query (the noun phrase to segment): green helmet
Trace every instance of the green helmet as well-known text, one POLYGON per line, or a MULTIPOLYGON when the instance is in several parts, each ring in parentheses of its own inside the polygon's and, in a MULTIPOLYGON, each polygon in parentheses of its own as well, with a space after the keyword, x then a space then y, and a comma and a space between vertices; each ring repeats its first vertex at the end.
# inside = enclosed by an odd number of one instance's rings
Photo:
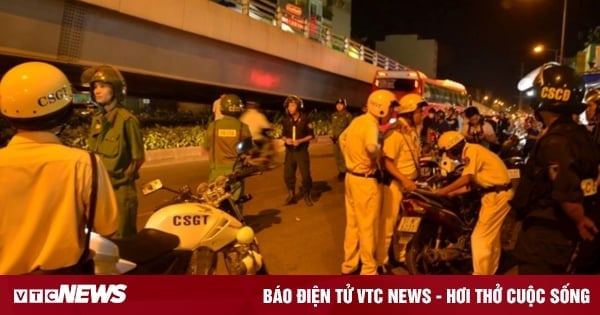
POLYGON ((243 103, 239 96, 235 94, 227 94, 222 97, 220 101, 221 109, 221 114, 236 117, 242 114, 243 108, 243 103))
POLYGON ((94 67, 85 70, 81 77, 81 80, 84 85, 89 85, 91 99, 95 102, 95 97, 93 91, 93 86, 95 82, 101 82, 110 84, 112 86, 114 95, 118 102, 123 102, 127 94, 127 89, 125 80, 120 71, 113 67, 108 65, 103 65, 94 67))

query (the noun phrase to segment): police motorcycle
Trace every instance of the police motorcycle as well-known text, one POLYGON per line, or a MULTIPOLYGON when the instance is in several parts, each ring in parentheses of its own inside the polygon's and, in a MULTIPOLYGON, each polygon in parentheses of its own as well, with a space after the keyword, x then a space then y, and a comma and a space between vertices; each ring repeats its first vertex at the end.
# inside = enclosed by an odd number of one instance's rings
POLYGON ((94 258, 97 274, 187 274, 210 275, 215 274, 219 253, 223 254, 225 266, 229 274, 240 275, 268 274, 252 228, 246 225, 238 205, 251 199, 249 195, 243 196, 236 201, 232 199, 231 185, 250 176, 261 174, 264 169, 264 165, 254 165, 249 160, 252 143, 249 138, 237 144, 238 158, 236 163, 243 163, 241 169, 226 176, 219 177, 213 182, 200 184, 194 194, 187 185, 177 190, 167 187, 158 179, 149 182, 143 185, 142 192, 147 195, 160 190, 166 190, 176 195, 171 201, 157 207, 143 229, 132 239, 109 240, 96 234, 91 238, 90 247, 95 253, 94 258))
MULTIPOLYGON (((390 248, 392 261, 397 263, 403 260, 406 268, 410 274, 470 274, 472 270, 472 261, 470 237, 478 218, 478 213, 481 205, 480 200, 481 194, 476 190, 471 190, 455 197, 444 197, 436 195, 433 190, 447 185, 460 177, 463 167, 459 162, 450 159, 444 155, 439 161, 429 160, 421 160, 421 170, 422 176, 415 182, 419 188, 415 191, 405 194, 401 206, 402 216, 397 225, 390 248), (431 170, 422 171, 424 166, 431 170)), ((511 251, 514 247, 520 226, 516 224, 514 212, 512 210, 505 220, 502 229, 502 245, 504 253, 511 251)))

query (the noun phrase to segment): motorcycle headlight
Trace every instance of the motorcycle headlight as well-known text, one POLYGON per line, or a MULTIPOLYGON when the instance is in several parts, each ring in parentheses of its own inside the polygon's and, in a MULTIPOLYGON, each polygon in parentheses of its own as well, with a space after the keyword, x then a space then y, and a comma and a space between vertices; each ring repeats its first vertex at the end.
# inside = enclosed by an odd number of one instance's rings
POLYGON ((260 254, 256 245, 252 243, 253 244, 236 244, 231 246, 225 253, 225 264, 229 274, 236 275, 253 275, 261 269, 263 263, 261 254, 260 254))

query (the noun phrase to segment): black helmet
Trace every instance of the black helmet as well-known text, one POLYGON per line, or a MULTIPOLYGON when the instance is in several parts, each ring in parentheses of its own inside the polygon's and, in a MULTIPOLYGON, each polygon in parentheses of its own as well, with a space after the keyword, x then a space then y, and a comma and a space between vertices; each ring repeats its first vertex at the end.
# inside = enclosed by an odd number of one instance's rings
POLYGON ((303 102, 301 98, 295 95, 290 95, 285 98, 283 105, 285 110, 287 111, 288 105, 289 103, 293 102, 297 104, 299 110, 303 110, 303 102))
POLYGON ((236 117, 240 116, 243 111, 244 106, 242 101, 238 95, 234 94, 226 94, 220 99, 221 111, 223 115, 236 117))
POLYGON ((535 111, 545 110, 563 114, 580 114, 587 107, 583 103, 583 99, 585 92, 585 83, 582 76, 576 73, 573 68, 555 63, 548 63, 540 67, 539 71, 533 80, 532 85, 529 89, 525 90, 532 96, 531 108, 535 111))
POLYGON ((336 101, 335 105, 337 106, 337 104, 343 104, 344 107, 347 107, 347 100, 344 98, 340 98, 336 101))

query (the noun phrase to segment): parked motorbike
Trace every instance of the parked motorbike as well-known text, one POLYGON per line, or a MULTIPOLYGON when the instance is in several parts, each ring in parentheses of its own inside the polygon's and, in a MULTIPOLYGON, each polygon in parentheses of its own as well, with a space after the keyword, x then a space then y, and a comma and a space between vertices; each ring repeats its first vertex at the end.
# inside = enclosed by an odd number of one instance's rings
POLYGON ((248 177, 262 173, 263 166, 247 164, 248 150, 252 145, 251 141, 245 140, 238 145, 239 161, 243 165, 240 169, 226 176, 219 177, 213 182, 200 184, 194 194, 187 185, 177 190, 165 186, 158 178, 143 185, 142 191, 145 196, 161 189, 177 194, 172 200, 156 208, 143 229, 132 239, 109 240, 96 234, 92 238, 90 247, 95 253, 96 270, 98 274, 195 274, 208 275, 216 273, 218 254, 222 252, 227 272, 234 275, 254 274, 268 274, 252 228, 246 225, 239 206, 252 198, 248 194, 236 200, 232 199, 231 185, 248 177))
MULTIPOLYGON (((462 166, 454 163, 455 167, 446 170, 446 176, 436 176, 427 178, 417 183, 420 189, 411 193, 406 193, 401 204, 402 216, 398 223, 393 239, 391 250, 391 258, 396 261, 404 261, 409 274, 470 274, 472 270, 472 261, 470 237, 478 218, 481 195, 475 190, 453 197, 443 197, 435 195, 432 190, 446 185, 457 179, 462 174, 462 166)), ((512 210, 504 221, 502 229, 502 244, 504 252, 510 252, 514 247, 520 226, 512 210)), ((434 161, 427 161, 433 169, 440 168, 441 162, 436 166, 434 161)), ((442 174, 441 170, 433 173, 442 174)))

